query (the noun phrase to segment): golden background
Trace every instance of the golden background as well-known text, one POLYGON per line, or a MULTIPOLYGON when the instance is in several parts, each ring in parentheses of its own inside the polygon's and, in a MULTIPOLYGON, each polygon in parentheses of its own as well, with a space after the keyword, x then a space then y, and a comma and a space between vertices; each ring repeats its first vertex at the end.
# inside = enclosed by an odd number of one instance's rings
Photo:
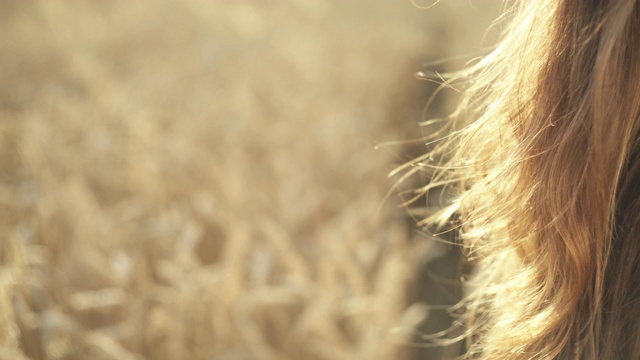
MULTIPOLYGON (((499 2, 448 0, 426 9, 408 1, 232 0, 154 0, 118 1, 4 0, 0 6, 0 359, 224 359, 435 359, 440 353, 408 345, 427 343, 421 332, 443 330, 447 323, 424 327, 433 314, 424 304, 430 293, 444 293, 424 278, 424 265, 438 257, 456 269, 455 257, 446 258, 451 249, 436 246, 415 231, 415 221, 401 207, 388 172, 425 150, 423 142, 402 142, 422 136, 422 108, 436 85, 414 78, 425 62, 481 51, 483 32, 497 13, 499 2)), ((433 114, 443 115, 451 108, 445 96, 432 107, 433 114)), ((449 61, 437 69, 455 68, 463 62, 449 61)))

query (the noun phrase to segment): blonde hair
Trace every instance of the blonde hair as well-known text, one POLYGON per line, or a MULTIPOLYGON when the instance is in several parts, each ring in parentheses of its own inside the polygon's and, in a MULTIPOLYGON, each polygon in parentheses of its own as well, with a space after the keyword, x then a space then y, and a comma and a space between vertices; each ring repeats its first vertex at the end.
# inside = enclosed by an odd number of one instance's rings
POLYGON ((451 224, 452 214, 458 214, 460 235, 470 261, 476 269, 467 284, 469 292, 464 302, 468 344, 467 359, 627 359, 640 354, 640 235, 640 180, 640 147, 638 138, 640 106, 640 8, 636 0, 538 0, 518 2, 507 15, 511 19, 497 48, 472 67, 450 78, 451 83, 464 78, 468 86, 460 109, 475 120, 462 129, 449 134, 430 153, 412 163, 436 170, 431 183, 420 191, 424 192, 447 183, 455 194, 453 204, 427 219, 426 223, 451 224), (437 165, 424 163, 435 156, 443 161, 437 165))

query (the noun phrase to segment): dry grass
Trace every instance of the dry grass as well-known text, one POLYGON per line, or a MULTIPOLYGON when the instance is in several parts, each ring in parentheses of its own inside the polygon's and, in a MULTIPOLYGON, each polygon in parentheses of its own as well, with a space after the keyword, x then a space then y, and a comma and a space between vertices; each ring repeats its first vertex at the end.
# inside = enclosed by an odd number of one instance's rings
POLYGON ((374 152, 375 143, 409 137, 407 130, 416 131, 425 88, 411 77, 423 60, 444 56, 446 49, 438 49, 433 35, 448 28, 408 2, 347 0, 336 3, 306 0, 277 1, 197 0, 109 1, 14 0, 0 2, 0 323, 0 359, 396 359, 408 356, 402 344, 413 339, 410 329, 424 314, 409 306, 418 262, 429 243, 413 240, 394 198, 384 203, 384 196, 391 186, 385 174, 403 161, 406 148, 374 152))

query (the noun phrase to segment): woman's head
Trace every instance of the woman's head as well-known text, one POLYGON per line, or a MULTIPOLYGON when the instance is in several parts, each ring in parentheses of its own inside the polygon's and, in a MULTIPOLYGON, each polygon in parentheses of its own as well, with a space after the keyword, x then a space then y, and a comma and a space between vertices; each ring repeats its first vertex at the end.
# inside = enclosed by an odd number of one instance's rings
POLYGON ((433 150, 445 163, 434 175, 433 185, 448 181, 459 195, 452 206, 427 220, 445 223, 455 211, 462 218, 461 235, 470 259, 478 269, 469 284, 470 294, 464 303, 469 324, 469 357, 486 359, 625 358, 640 353, 640 121, 640 6, 636 0, 519 1, 508 13, 509 23, 496 50, 451 80, 467 79, 468 90, 460 108, 475 120, 463 129, 453 133, 433 150))

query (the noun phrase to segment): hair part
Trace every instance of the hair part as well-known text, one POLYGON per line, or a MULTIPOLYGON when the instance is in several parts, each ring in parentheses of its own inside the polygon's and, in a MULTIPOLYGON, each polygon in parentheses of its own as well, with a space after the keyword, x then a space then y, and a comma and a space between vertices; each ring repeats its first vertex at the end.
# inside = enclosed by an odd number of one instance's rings
POLYGON ((542 0, 517 2, 509 14, 511 19, 497 48, 470 68, 452 76, 450 81, 466 80, 467 88, 457 116, 474 118, 468 126, 447 136, 428 155, 442 159, 425 191, 446 182, 457 195, 453 204, 427 219, 425 223, 445 225, 455 213, 461 218, 460 233, 466 252, 477 270, 468 283, 469 293, 463 304, 468 325, 468 359, 626 359, 640 352, 640 270, 640 192, 640 146, 638 142, 640 102, 640 7, 636 0, 581 0, 567 1, 542 0))

